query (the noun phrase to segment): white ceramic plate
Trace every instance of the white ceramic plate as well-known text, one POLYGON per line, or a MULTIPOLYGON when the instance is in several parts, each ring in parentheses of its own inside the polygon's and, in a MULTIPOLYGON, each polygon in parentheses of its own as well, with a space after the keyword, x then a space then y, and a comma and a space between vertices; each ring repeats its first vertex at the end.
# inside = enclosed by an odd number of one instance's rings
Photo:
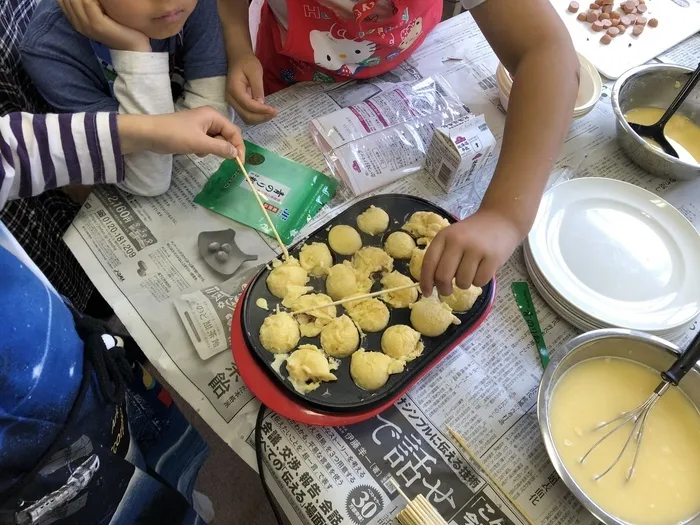
POLYGON ((532 261, 554 292, 585 318, 597 320, 602 324, 652 332, 674 332, 700 314, 700 235, 683 215, 661 198, 634 185, 606 178, 580 178, 557 185, 545 194, 534 226, 528 238, 532 261))
MULTIPOLYGON (((603 323, 586 315, 582 312, 576 309, 563 298, 556 295, 556 291, 551 288, 544 277, 539 272, 536 265, 533 261, 526 241, 524 244, 524 252, 525 264, 528 272, 537 291, 544 300, 556 313, 570 324, 584 332, 594 330, 606 328, 614 328, 614 326, 603 323)), ((690 323, 671 330, 657 331, 647 331, 651 334, 671 341, 675 341, 684 335, 692 324, 692 320, 690 323)))

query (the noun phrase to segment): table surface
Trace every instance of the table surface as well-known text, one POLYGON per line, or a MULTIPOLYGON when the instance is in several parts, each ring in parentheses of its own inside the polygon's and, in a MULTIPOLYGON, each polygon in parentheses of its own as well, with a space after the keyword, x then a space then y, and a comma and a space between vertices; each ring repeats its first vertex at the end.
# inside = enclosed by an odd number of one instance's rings
MULTIPOLYGON (((498 273, 499 290, 493 312, 484 324, 389 410, 370 420, 347 428, 306 427, 270 413, 262 426, 271 487, 292 524, 372 525, 390 523, 404 503, 387 480, 393 476, 409 496, 424 494, 451 524, 476 525, 495 523, 591 524, 597 523, 570 495, 553 470, 540 439, 536 415, 536 395, 542 369, 534 343, 510 294, 511 282, 529 280, 519 249, 498 273), (489 474, 485 475, 449 437, 447 425, 458 431, 489 474)), ((242 383, 227 343, 226 323, 230 321, 237 295, 259 266, 275 256, 274 240, 194 205, 192 199, 219 165, 221 159, 178 157, 174 163, 173 185, 166 195, 149 199, 122 194, 114 188, 100 188, 93 193, 64 239, 93 281, 161 374, 231 448, 255 469, 252 434, 259 405, 242 383), (236 233, 236 242, 259 257, 228 280, 210 270, 197 253, 196 241, 198 233, 232 228, 236 233), (206 340, 197 342, 217 354, 202 360, 189 334, 199 330, 206 340)), ((281 110, 275 121, 244 130, 249 140, 321 171, 329 172, 306 127, 309 120, 393 87, 392 83, 441 73, 473 113, 483 114, 499 145, 505 122, 494 77, 497 61, 469 14, 462 14, 441 24, 413 56, 393 74, 373 81, 338 85, 298 85, 269 97, 268 102, 281 110)), ((652 178, 630 163, 617 146, 607 82, 601 100, 590 114, 572 124, 550 184, 573 177, 604 176, 631 182, 659 194, 678 208, 696 227, 700 226, 700 182, 675 182, 652 178)), ((401 180, 380 190, 424 196, 462 218, 475 211, 493 165, 483 168, 471 190, 445 194, 424 171, 401 180)), ((532 289, 547 346, 553 351, 578 333, 548 307, 532 289)), ((700 57, 700 36, 696 36, 658 58, 663 61, 696 65, 700 57)), ((343 190, 301 233, 300 238, 353 201, 343 190)), ((675 343, 681 345, 688 341, 690 331, 675 343)))

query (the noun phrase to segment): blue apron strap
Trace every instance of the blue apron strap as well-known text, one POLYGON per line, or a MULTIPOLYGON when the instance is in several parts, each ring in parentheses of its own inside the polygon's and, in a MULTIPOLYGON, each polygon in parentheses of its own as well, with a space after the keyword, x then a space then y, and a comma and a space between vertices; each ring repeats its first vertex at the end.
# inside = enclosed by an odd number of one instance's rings
POLYGON ((96 41, 90 40, 90 43, 96 58, 101 67, 105 79, 108 83, 111 95, 114 97, 114 82, 117 76, 117 74, 112 64, 112 60, 110 51, 108 47, 96 41))

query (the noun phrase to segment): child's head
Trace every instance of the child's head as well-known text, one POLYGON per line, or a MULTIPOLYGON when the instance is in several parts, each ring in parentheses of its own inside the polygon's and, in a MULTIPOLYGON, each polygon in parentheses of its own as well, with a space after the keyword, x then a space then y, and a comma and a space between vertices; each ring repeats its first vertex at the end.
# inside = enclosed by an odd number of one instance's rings
POLYGON ((136 30, 153 39, 164 39, 174 36, 183 28, 184 24, 196 6, 198 0, 99 0, 107 16, 123 26, 136 30))

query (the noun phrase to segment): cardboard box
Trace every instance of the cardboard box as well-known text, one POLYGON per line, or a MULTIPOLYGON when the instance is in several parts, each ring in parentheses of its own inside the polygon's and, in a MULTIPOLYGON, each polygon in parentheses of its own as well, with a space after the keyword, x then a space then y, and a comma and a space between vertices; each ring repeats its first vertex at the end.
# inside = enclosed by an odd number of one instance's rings
POLYGON ((483 167, 490 154, 493 150, 496 142, 486 123, 483 115, 467 115, 445 126, 436 128, 426 155, 425 168, 446 192, 465 185, 471 181, 474 173, 483 167))

